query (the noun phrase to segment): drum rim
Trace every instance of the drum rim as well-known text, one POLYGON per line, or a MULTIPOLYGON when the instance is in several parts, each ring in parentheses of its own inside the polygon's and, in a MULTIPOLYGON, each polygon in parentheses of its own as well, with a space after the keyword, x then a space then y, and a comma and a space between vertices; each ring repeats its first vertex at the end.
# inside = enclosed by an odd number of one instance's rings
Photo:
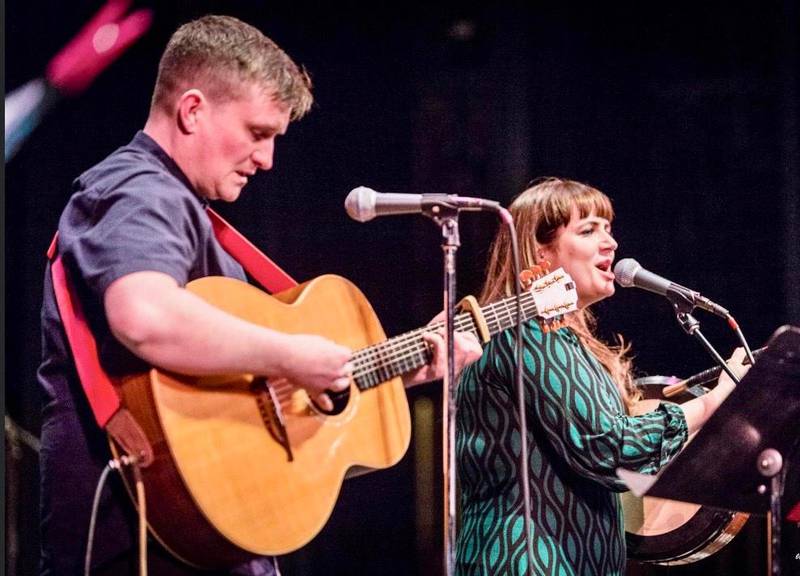
MULTIPOLYGON (((691 518, 677 528, 659 535, 644 536, 625 530, 627 554, 630 559, 640 562, 666 564, 671 563, 692 562, 703 557, 691 558, 711 546, 727 533, 730 526, 737 523, 737 519, 743 525, 749 515, 740 512, 718 509, 702 505, 691 518), (675 536, 681 537, 676 541, 675 536)), ((652 386, 667 386, 681 381, 678 377, 658 376, 645 376, 634 380, 635 384, 646 389, 652 386)), ((684 394, 698 396, 697 391, 687 390, 684 394)), ((737 534, 741 526, 733 533, 737 534)), ((723 542, 720 547, 728 543, 723 542)))
POLYGON ((738 512, 701 507, 692 517, 679 527, 662 534, 650 536, 644 536, 626 531, 626 544, 630 558, 643 562, 663 562, 679 560, 692 555, 716 540, 725 531, 738 512), (679 535, 679 540, 674 539, 679 535))

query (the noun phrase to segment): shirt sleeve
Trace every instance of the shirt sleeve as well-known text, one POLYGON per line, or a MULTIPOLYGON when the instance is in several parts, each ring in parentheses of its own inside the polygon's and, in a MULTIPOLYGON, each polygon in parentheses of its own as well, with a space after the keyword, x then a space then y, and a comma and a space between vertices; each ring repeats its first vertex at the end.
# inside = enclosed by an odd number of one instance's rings
MULTIPOLYGON (((680 451, 687 438, 686 420, 679 406, 664 403, 656 410, 640 416, 631 416, 625 413, 618 389, 600 363, 588 353, 571 333, 568 337, 555 333, 543 334, 538 327, 528 324, 524 333, 524 379, 529 425, 537 436, 548 443, 573 471, 616 491, 628 490, 615 474, 619 467, 643 473, 655 473, 680 451)), ((514 346, 513 333, 507 330, 500 347, 506 350, 498 358, 512 359, 514 346)), ((513 362, 496 362, 494 368, 503 371, 504 380, 513 384, 513 362)))
POLYGON ((168 177, 155 173, 137 175, 113 190, 78 204, 64 218, 74 219, 66 229, 82 231, 69 239, 62 248, 65 255, 79 272, 86 285, 99 299, 112 282, 128 274, 144 271, 162 272, 174 278, 179 285, 185 285, 199 245, 196 208, 192 209, 190 202, 197 202, 183 190, 176 189, 168 177))

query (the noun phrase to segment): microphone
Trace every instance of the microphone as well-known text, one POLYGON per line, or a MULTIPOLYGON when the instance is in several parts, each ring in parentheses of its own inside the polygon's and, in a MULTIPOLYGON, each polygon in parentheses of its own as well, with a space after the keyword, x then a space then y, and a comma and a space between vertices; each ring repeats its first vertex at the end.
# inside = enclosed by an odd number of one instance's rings
POLYGON ((619 261, 614 268, 615 279, 621 287, 636 287, 666 296, 676 295, 688 301, 694 306, 705 310, 727 319, 730 315, 728 310, 705 297, 699 293, 670 281, 643 268, 635 259, 626 258, 619 261))
POLYGON ((448 208, 453 210, 480 211, 484 210, 497 211, 501 209, 499 202, 477 198, 438 194, 418 194, 380 193, 367 187, 361 186, 354 189, 348 194, 344 205, 349 216, 353 219, 360 222, 366 222, 378 216, 382 216, 421 213, 428 215, 435 215, 443 208, 448 208))

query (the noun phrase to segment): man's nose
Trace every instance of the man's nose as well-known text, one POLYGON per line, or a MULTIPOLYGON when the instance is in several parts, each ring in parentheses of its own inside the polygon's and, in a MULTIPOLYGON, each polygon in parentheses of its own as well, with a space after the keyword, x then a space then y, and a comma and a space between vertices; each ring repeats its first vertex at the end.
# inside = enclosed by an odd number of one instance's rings
POLYGON ((273 145, 257 148, 252 155, 252 159, 257 168, 261 170, 271 170, 273 163, 273 145))

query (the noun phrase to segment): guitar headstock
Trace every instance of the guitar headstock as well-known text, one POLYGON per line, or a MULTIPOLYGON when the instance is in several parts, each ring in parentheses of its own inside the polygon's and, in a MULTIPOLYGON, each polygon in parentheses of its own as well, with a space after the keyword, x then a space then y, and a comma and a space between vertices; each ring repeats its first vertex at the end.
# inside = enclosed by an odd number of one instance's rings
MULTIPOLYGON (((528 285, 526 289, 532 296, 536 306, 536 319, 544 332, 557 329, 564 325, 564 315, 577 310, 577 293, 574 281, 561 267, 553 271, 534 278, 535 270, 527 278, 528 285)), ((521 273, 520 282, 524 281, 521 273)))

